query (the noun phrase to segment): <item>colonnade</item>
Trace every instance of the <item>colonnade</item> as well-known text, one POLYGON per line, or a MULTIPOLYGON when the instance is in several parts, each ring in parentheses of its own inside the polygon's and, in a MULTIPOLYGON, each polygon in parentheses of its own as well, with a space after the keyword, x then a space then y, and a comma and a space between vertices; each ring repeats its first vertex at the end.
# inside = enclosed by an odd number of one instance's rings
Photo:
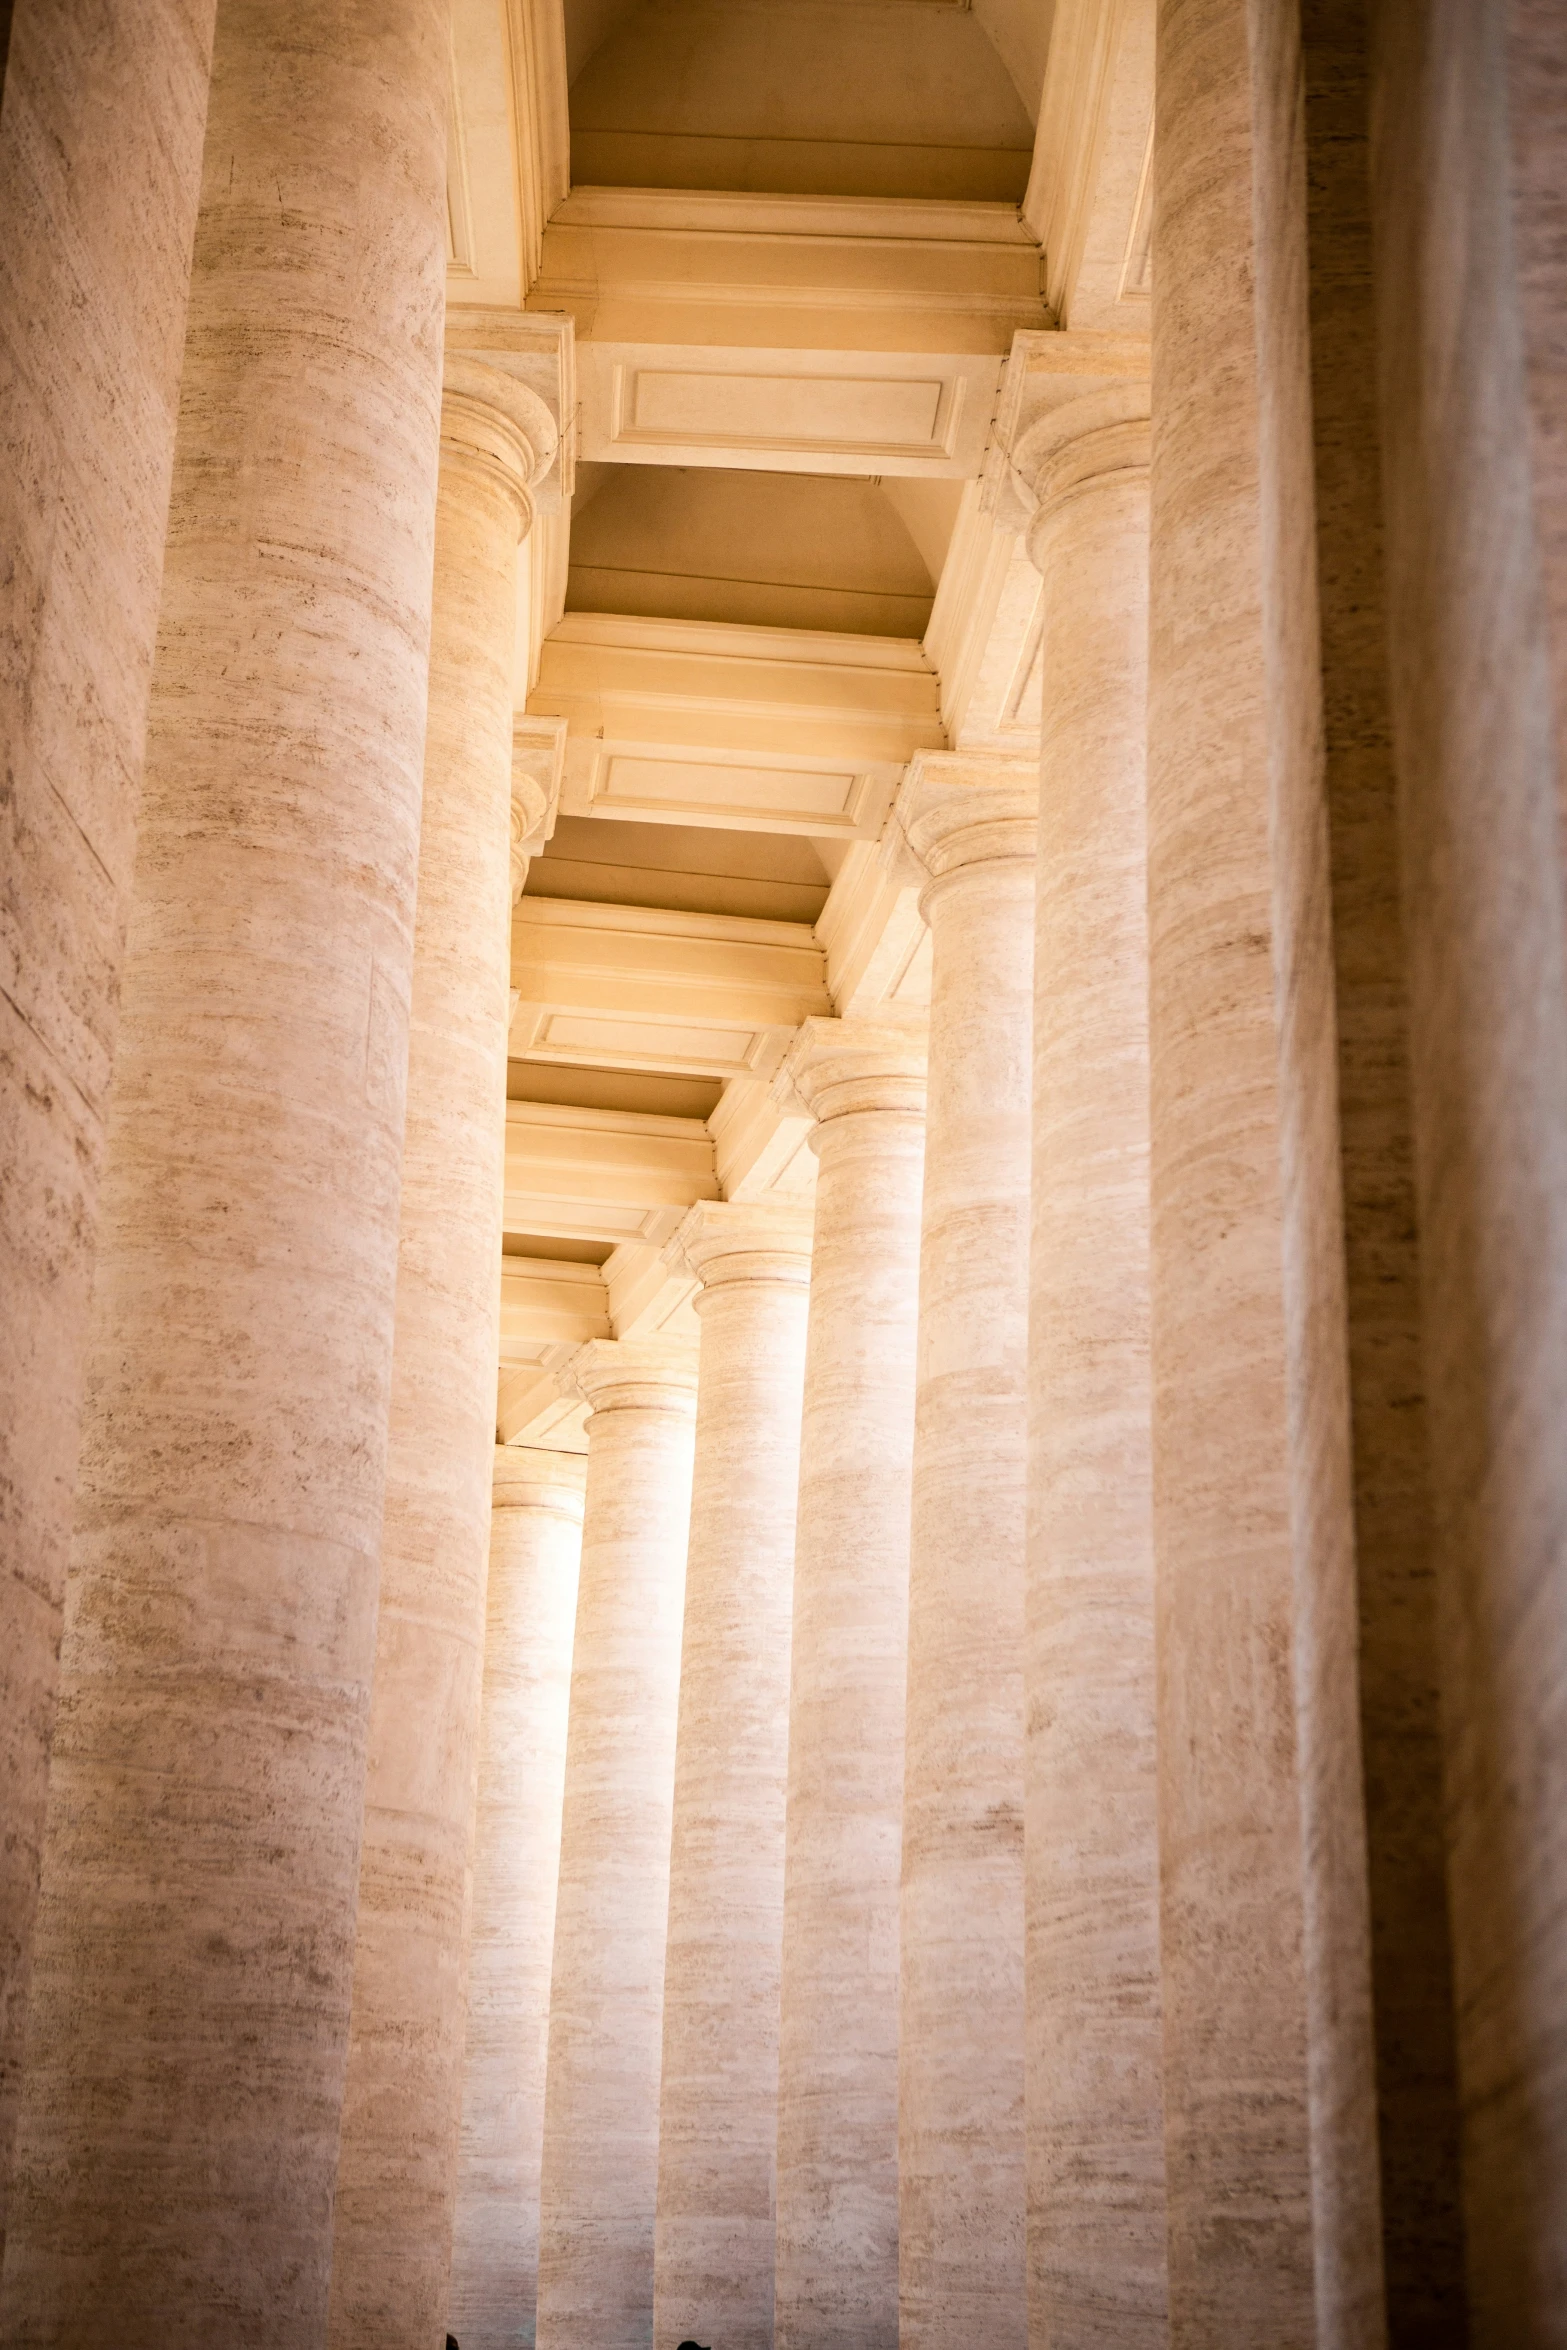
MULTIPOLYGON (((514 561, 556 427, 513 378, 441 354, 446 23, 434 0, 328 12, 232 0, 217 22, 176 434, 166 416, 177 268, 130 353, 144 400, 143 495, 104 535, 140 561, 137 598, 103 615, 123 835, 142 677, 151 676, 135 874, 122 958, 111 859, 95 953, 120 969, 113 1118, 75 1193, 98 1273, 67 1264, 13 1628, 19 1825, 6 1876, 4 2088, 16 2111, 0 2307, 6 2345, 428 2345, 459 2311, 465 2348, 724 2344, 1267 2345, 1561 2342, 1567 2287, 1563 1517, 1567 1517, 1567 892, 1562 873, 1561 250, 1550 242, 1549 77, 1501 6, 1407 8, 1373 61, 1361 32, 1236 0, 1161 0, 1149 367, 1064 336, 1054 393, 1008 450, 1043 584, 1041 768, 969 751, 920 753, 899 792, 889 849, 918 880, 934 953, 929 1021, 807 1021, 777 1081, 817 1121, 818 1205, 702 1204, 670 1245, 700 1285, 701 1340, 592 1339, 558 1373, 589 1408, 586 1463, 493 1457, 514 561), (149 655, 149 518, 173 473, 157 652, 149 655), (54 1712, 49 1648, 68 1524, 72 1561, 54 1712)), ((189 216, 202 26, 182 13, 144 149, 167 224, 189 216)), ((54 1130, 12 1064, 29 1151, 100 1115, 90 1086, 54 1130)))

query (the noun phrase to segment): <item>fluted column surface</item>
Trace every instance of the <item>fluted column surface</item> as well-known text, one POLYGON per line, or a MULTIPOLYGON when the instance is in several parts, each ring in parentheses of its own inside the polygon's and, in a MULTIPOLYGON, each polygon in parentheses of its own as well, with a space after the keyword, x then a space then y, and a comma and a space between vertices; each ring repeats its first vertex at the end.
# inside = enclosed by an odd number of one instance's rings
POLYGON ((28 1965, 37 1892, 124 927, 132 872, 210 62, 215 0, 22 0, 10 15, 0 136, 0 508, 0 772, 0 1313, 0 1783, 6 1790, 0 1853, 0 2250, 19 2084, 28 1965))
POLYGON ((537 2339, 541 2350, 646 2350, 652 2339, 659 2088, 675 1746, 696 1391, 696 1349, 671 1341, 593 1341, 572 1357, 568 1379, 591 1404, 586 1502, 573 1664, 550 2011, 541 2194, 537 2339))
POLYGON ((482 1716, 478 1771, 459 2175, 448 2321, 465 2350, 528 2350, 534 2340, 540 2179, 551 1966, 560 1847, 572 1647, 581 1545, 585 1472, 582 1456, 503 1447, 495 1450, 482 1716))
POLYGON ((780 2011, 775 2308, 779 2350, 894 2350, 898 2333, 898 1919, 925 1057, 923 1023, 809 1020, 780 1081, 814 1112, 818 1164, 795 1553, 780 2011))
POLYGON ((512 681, 518 542, 533 517, 529 489, 554 452, 554 427, 542 401, 499 371, 458 355, 448 361, 443 414, 388 1464, 349 2056, 335 2204, 330 2344, 348 2350, 365 2341, 415 2350, 444 2330, 458 2161, 467 1886, 483 1651, 498 1348, 511 908, 512 681))
POLYGON ((710 2336, 740 2350, 766 2350, 772 2341, 779 1988, 792 1579, 811 1233, 810 1209, 761 1203, 697 1205, 685 1220, 670 1252, 698 1276, 701 1350, 672 1828, 660 2105, 654 2343, 710 2336))
POLYGON ((1018 2350, 1026 2339, 1024 2240, 1024 2076, 1023 1683, 1030 1055, 1035 774, 1007 762, 928 754, 917 760, 898 802, 903 832, 929 877, 922 901, 934 938, 913 1474, 901 1921, 899 2192, 900 2338, 908 2350, 940 2350, 965 2339, 1018 2350))
POLYGON ((1029 2289, 1031 2338, 1056 2350, 1161 2350, 1167 2339, 1160 2032, 1156 1718, 1149 1334, 1146 755, 1148 500, 1147 382, 1089 387, 1036 424, 1016 455, 1039 500, 1028 544, 1042 579, 1044 687, 1034 969, 1027 1798, 1029 2289))
POLYGON ((349 1996, 386 1444, 436 477, 444 257, 445 31, 437 0, 393 0, 377 10, 236 0, 218 25, 109 1149, 25 2089, 3 2302, 6 2342, 138 2350, 173 2340, 316 2350, 323 2336, 349 1996))

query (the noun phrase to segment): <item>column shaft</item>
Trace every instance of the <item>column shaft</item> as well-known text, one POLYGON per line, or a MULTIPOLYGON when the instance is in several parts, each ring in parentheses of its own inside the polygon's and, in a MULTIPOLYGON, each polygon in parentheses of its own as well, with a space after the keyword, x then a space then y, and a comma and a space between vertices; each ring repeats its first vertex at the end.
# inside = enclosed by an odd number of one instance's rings
POLYGON ((1159 1903, 1149 1327, 1146 748, 1148 504, 1147 385, 1133 383, 1073 400, 1036 426, 1019 453, 1040 499, 1029 547, 1043 580, 1044 693, 1034 975, 1027 1774, 1029 2286, 1031 2340, 1058 2350, 1161 2350, 1167 2335, 1159 1974, 1159 1903))
POLYGON ((0 2251, 18 2092, 29 1955, 36 1902, 121 959, 134 850, 210 65, 214 0, 20 0, 10 21, 0 145, 0 544, 6 549, 0 614, 0 1179, 0 1754, 6 1825, 0 1845, 0 2251))
POLYGON ((331 2212, 346 2045, 385 1458, 435 499, 444 249, 445 34, 437 0, 395 0, 373 12, 232 0, 218 26, 97 1273, 83 1451, 2 2324, 6 2341, 137 2350, 174 2339, 317 2349, 325 2323, 331 2212))
POLYGON ((924 1034, 889 1023, 808 1021, 783 1078, 815 1113, 818 1174, 806 1356, 794 1580, 778 2087, 776 2330, 780 2350, 895 2350, 898 2334, 898 1932, 914 1387, 923 1152, 924 1034))
POLYGON ((560 1849, 572 1648, 581 1545, 585 1464, 579 1455, 496 1449, 475 1833, 460 2161, 448 2321, 466 2350, 532 2350, 537 2290, 539 2197, 551 1967, 560 1849))
POLYGON ((349 2056, 336 2193, 330 2343, 352 2350, 365 2341, 417 2350, 444 2331, 460 2117, 467 1886, 483 1651, 498 1345, 511 905, 512 677, 518 539, 532 520, 528 488, 554 452, 554 427, 541 401, 506 375, 459 356, 448 362, 438 506, 388 1463, 349 2056))
POLYGON ((767 2350, 772 2341, 779 1990, 792 1578, 810 1257, 810 1210, 757 1203, 694 1207, 670 1250, 702 1280, 700 1367, 672 1827, 659 2124, 654 2340, 660 2346, 708 2335, 739 2350, 767 2350))
POLYGON ((1561 218, 1564 97, 1558 12, 1509 0, 1378 0, 1369 109, 1393 718, 1409 950, 1410 1040, 1436 1531, 1436 1590, 1471 2333, 1478 2350, 1567 2343, 1567 1743, 1562 1727, 1567 1681, 1567 802, 1567 484, 1562 322, 1567 309, 1561 218))
POLYGON ((541 2350, 646 2350, 652 2336, 659 2085, 674 1766, 696 1383, 695 1350, 670 1343, 594 1341, 574 1356, 569 1377, 592 1404, 580 1585, 574 1649, 550 2011, 540 2218, 537 2340, 541 2350))
POLYGON ((917 760, 898 804, 907 839, 931 877, 923 902, 934 942, 913 1471, 901 1928, 899 2249, 901 2340, 911 2350, 979 2338, 997 2350, 1019 2350, 1025 2340, 1023 1722, 1030 1046, 1035 776, 928 753, 917 760))
POLYGON ((1325 2338, 1371 2350, 1380 2337, 1382 2293, 1356 1659, 1355 1556, 1329 882, 1312 538, 1311 419, 1297 19, 1232 0, 1161 0, 1154 175, 1161 268, 1153 302, 1149 745, 1151 1231, 1164 2055, 1171 2342, 1303 2350, 1325 2338))

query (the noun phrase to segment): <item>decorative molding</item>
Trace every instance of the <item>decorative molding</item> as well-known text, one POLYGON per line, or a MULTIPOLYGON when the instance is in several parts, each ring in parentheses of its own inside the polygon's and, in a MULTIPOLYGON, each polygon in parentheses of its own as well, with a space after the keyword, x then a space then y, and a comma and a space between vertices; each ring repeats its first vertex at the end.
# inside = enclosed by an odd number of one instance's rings
POLYGON ((821 950, 805 925, 523 897, 513 917, 512 982, 516 995, 511 1052, 559 1063, 714 1077, 770 1075, 800 1019, 829 1008, 821 950))
POLYGON ((504 1227, 508 1232, 610 1244, 662 1238, 669 1211, 680 1212, 698 1200, 720 1195, 712 1138, 702 1121, 513 1101, 507 1105, 504 1188, 504 1227))
POLYGON ((899 1018, 884 1011, 879 1017, 806 1021, 773 1084, 774 1099, 806 1112, 815 1126, 841 1116, 865 1112, 923 1116, 927 1097, 928 1022, 923 1014, 899 1018))
POLYGON ((930 972, 928 934, 918 908, 919 886, 891 870, 878 845, 858 842, 848 851, 815 928, 825 954, 828 984, 836 1012, 843 1017, 861 1015, 891 1004, 919 1010, 929 1003, 930 972))
POLYGON ((903 765, 916 749, 942 745, 937 678, 917 643, 812 632, 572 614, 565 618, 544 646, 529 713, 568 719, 570 731, 561 806, 569 814, 854 838, 877 836, 903 765))
POLYGON ((653 745, 633 743, 622 748, 585 744, 572 746, 564 804, 569 814, 825 837, 877 835, 901 770, 893 763, 857 770, 802 760, 751 763, 721 751, 686 747, 671 755, 653 745))
POLYGON ((566 1340, 578 1343, 592 1337, 610 1335, 608 1294, 603 1278, 596 1267, 508 1256, 501 1261, 500 1360, 507 1365, 540 1362, 547 1347, 566 1340))
POLYGON ((1143 193, 1153 108, 1155 0, 1056 0, 1031 178, 1021 215, 1045 248, 1045 296, 1056 316, 1069 328, 1120 324, 1126 305, 1146 298, 1127 278, 1127 258, 1143 193))
POLYGON ((769 1079, 741 1078, 730 1082, 707 1122, 714 1143, 716 1168, 725 1201, 740 1201, 775 1196, 811 1198, 815 1193, 816 1163, 808 1148, 809 1123, 793 1105, 775 1100, 769 1079))
POLYGON ((449 291, 458 297, 519 309, 538 272, 546 224, 569 189, 570 151, 563 17, 559 0, 452 0, 448 155, 449 291))
POLYGON ((966 491, 924 642, 941 679, 942 715, 953 748, 989 748, 1019 755, 1038 755, 1039 731, 1041 587, 1018 530, 997 512, 996 479, 1007 470, 1004 454, 993 443, 985 481, 966 491))
POLYGON ((519 714, 514 717, 511 816, 511 872, 513 904, 520 897, 532 857, 540 852, 552 835, 556 824, 565 763, 567 728, 565 720, 537 715, 519 714))
POLYGON ((504 1446, 517 1445, 581 1455, 587 1452, 586 1422, 589 1408, 575 1395, 563 1395, 554 1374, 544 1366, 531 1364, 500 1369, 497 1400, 497 1441, 504 1446))
POLYGON ((1014 204, 982 200, 827 196, 584 186, 573 188, 553 214, 551 225, 707 234, 727 237, 792 236, 817 240, 965 244, 1035 250, 1035 241, 1014 204))
POLYGON ((854 351, 594 340, 581 347, 581 455, 586 460, 864 475, 867 471, 908 477, 967 478, 979 472, 1000 369, 996 354, 879 351, 873 357, 854 351))
POLYGON ((445 339, 447 375, 460 360, 475 361, 516 380, 542 401, 554 423, 559 443, 557 462, 542 476, 534 497, 539 515, 557 514, 574 493, 577 443, 577 362, 574 320, 568 315, 539 311, 494 311, 453 303, 448 309, 445 339))
POLYGON ((941 753, 920 755, 912 762, 897 801, 887 846, 889 866, 900 872, 917 872, 926 878, 921 901, 928 906, 932 892, 968 866, 996 861, 1031 862, 1035 852, 1040 771, 1035 761, 987 754, 941 753))
POLYGON ((618 1338, 665 1335, 695 1339, 700 1331, 692 1303, 696 1286, 692 1277, 671 1268, 665 1260, 665 1241, 655 1242, 629 1242, 616 1247, 603 1268, 613 1328, 618 1338))

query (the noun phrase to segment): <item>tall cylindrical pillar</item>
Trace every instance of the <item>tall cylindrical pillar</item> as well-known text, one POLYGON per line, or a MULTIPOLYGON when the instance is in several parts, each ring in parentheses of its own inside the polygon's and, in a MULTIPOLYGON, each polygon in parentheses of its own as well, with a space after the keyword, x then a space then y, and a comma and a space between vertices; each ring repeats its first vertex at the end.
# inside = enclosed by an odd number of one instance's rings
POLYGON ((901 2339, 906 2350, 947 2350, 955 2341, 982 2340, 994 2350, 1020 2350, 1025 2341, 1023 1687, 1027 1418, 1027 1290, 1033 895, 1037 774, 1018 763, 949 754, 920 754, 897 803, 904 838, 928 877, 922 900, 934 945, 920 1278, 910 1574, 901 1926, 899 2186, 901 2339))
POLYGON ((444 271, 445 23, 439 0, 392 0, 378 9, 233 0, 218 25, 95 1294, 92 1350, 4 2306, 7 2341, 137 2350, 174 2339, 318 2350, 326 2320, 332 2200, 346 2050, 386 1450, 435 506, 444 271))
POLYGON ((1034 968, 1026 1819, 1030 2334, 1053 2350, 1163 2350, 1167 2328, 1159 1971, 1159 1899, 1149 1331, 1146 731, 1149 423, 1147 382, 1087 386, 1029 427, 1013 456, 1038 501, 1028 545, 1042 580, 1044 685, 1034 968))
POLYGON ((898 1935, 915 1361, 924 1134, 924 1022, 808 1020, 779 1079, 814 1115, 818 1164, 795 1553, 780 2009, 775 2306, 778 2350, 896 2350, 898 2335, 898 1935))
POLYGON ((684 2339, 709 2337, 740 2350, 768 2350, 772 2340, 778 2021, 792 1579, 812 1221, 808 1206, 699 1203, 684 1220, 669 1253, 699 1278, 700 1367, 672 1828, 659 2125, 654 2344, 672 2350, 684 2339))
POLYGON ((646 2350, 652 2336, 659 2090, 675 1748, 696 1393, 696 1349, 681 1341, 591 1341, 572 1356, 562 1377, 591 1404, 585 1517, 573 1663, 550 2010, 540 2213, 537 2336, 538 2350, 646 2350))
MULTIPOLYGON (((1296 18, 1231 0, 1159 0, 1152 331, 1148 795, 1150 1260, 1164 2091, 1171 2343, 1301 2350, 1328 2338, 1369 2346, 1376 2332, 1323 2333, 1344 2256, 1320 2223, 1335 2202, 1375 2244, 1376 2182, 1348 2073, 1314 2117, 1312 2080, 1331 2071, 1329 2040, 1357 2034, 1366 2003, 1348 1965, 1314 2019, 1309 1955, 1332 1900, 1313 1897, 1306 1831, 1322 1781, 1311 1754, 1354 1740, 1353 1530, 1349 1519, 1338 1166, 1321 786, 1320 676, 1308 687, 1315 598, 1302 273, 1296 18), (1312 1619, 1345 1662, 1310 1702, 1302 1636, 1312 1619), (1315 2118, 1337 2139, 1312 2156, 1315 2118)), ((1360 1822, 1346 1806, 1330 1826, 1349 1858, 1360 1822)), ((1355 2297, 1377 2323, 1375 2267, 1355 2297)))
POLYGON ((586 1463, 580 1455, 501 1447, 495 1450, 481 1733, 479 1747, 460 2154, 448 2323, 466 2350, 532 2350, 537 2289, 539 2196, 551 1966, 560 1850, 571 1663, 581 1545, 586 1463))
POLYGON ((0 1314, 0 1783, 6 1790, 0 1853, 0 2245, 2 2249, 43 1828, 125 919, 131 884, 210 67, 215 0, 22 0, 8 12, 0 143, 0 541, 0 773, 0 1314))
POLYGON ((556 428, 538 395, 499 370, 457 354, 447 361, 436 530, 429 701, 419 859, 387 1483, 348 2065, 336 2193, 329 2344, 350 2350, 367 2341, 419 2350, 444 2331, 457 2172, 464 2010, 465 1915, 484 1638, 498 1338, 510 957, 513 658, 518 543, 532 522, 531 488, 554 456, 556 428))
MULTIPOLYGON (((1567 2341, 1567 1603, 1567 466, 1561 165, 1567 101, 1557 12, 1497 0, 1382 0, 1370 9, 1372 212, 1388 593, 1387 657, 1397 766, 1429 1420, 1447 1904, 1452 1926, 1469 2343, 1482 2350, 1567 2341)), ((1446 2219, 1443 2111, 1419 2079, 1406 2138, 1418 2201, 1403 2264, 1427 2288, 1457 2265, 1429 2247, 1431 2211, 1446 2219)), ((1441 1991, 1439 1927, 1397 1985, 1441 1991)), ((1459 2342, 1458 2296, 1449 2288, 1440 2314, 1421 2340, 1459 2342)), ((1423 1856, 1384 1797, 1384 1820, 1413 1861, 1423 1856)), ((1413 2011, 1397 2053, 1435 2041, 1413 2011)), ((1357 386, 1370 338, 1351 308, 1357 386)), ((1330 317, 1343 321, 1345 273, 1336 255, 1330 317)), ((1381 1654, 1424 1662, 1410 1636, 1381 1654)))

